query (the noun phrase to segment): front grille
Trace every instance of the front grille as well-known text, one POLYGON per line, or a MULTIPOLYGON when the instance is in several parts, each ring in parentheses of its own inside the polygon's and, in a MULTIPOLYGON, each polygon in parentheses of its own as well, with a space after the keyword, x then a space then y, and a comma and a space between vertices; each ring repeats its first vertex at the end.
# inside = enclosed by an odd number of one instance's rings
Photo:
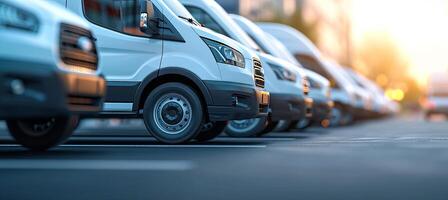
POLYGON ((254 76, 255 84, 257 87, 264 88, 265 86, 264 71, 261 62, 257 59, 254 58, 253 60, 254 72, 254 76))
POLYGON ((62 61, 66 64, 68 69, 73 71, 88 72, 93 72, 97 70, 98 66, 98 56, 96 47, 92 33, 88 30, 75 26, 67 24, 61 24, 60 43, 60 56, 62 61), (91 46, 83 47, 80 43, 84 38, 84 42, 88 43, 90 42, 91 46))

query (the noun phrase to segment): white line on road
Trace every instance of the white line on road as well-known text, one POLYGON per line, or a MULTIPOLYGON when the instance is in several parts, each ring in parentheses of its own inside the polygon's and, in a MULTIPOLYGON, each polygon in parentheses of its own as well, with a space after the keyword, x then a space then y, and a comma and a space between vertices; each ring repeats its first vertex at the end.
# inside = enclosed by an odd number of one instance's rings
MULTIPOLYGON (((141 136, 131 136, 133 137, 125 136, 74 136, 69 139, 74 140, 96 140, 107 141, 114 140, 123 141, 123 140, 127 141, 131 141, 135 140, 139 141, 143 140, 148 141, 156 141, 155 139, 151 137, 141 136)), ((214 141, 237 141, 241 142, 246 141, 254 142, 265 141, 290 141, 297 140, 297 138, 285 137, 275 137, 255 138, 235 138, 223 137, 219 137, 213 140, 214 141)))
MULTIPOLYGON (((59 145, 62 147, 98 147, 119 148, 265 148, 268 146, 264 145, 222 145, 216 144, 218 145, 127 145, 105 144, 66 144, 64 145, 59 145)), ((4 145, 0 145, 0 147, 20 147, 20 145, 12 144, 2 144, 4 145)))
POLYGON ((0 159, 0 169, 7 169, 30 170, 114 170, 137 171, 149 171, 153 170, 174 171, 183 171, 190 170, 194 168, 194 164, 192 161, 172 160, 39 160, 35 159, 29 160, 7 159, 0 159))

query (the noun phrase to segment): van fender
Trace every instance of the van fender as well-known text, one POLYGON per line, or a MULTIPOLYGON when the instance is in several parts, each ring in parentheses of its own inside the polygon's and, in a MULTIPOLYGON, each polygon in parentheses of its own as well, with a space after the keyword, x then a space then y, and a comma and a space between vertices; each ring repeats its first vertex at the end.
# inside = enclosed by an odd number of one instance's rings
POLYGON ((133 110, 138 110, 139 108, 141 98, 146 88, 152 86, 149 84, 164 82, 164 80, 160 80, 159 78, 172 75, 177 76, 181 76, 187 79, 193 83, 200 91, 205 101, 206 105, 213 105, 213 101, 210 93, 204 82, 194 73, 184 68, 178 67, 167 67, 161 68, 158 72, 156 71, 150 74, 142 81, 135 94, 133 108, 133 110))

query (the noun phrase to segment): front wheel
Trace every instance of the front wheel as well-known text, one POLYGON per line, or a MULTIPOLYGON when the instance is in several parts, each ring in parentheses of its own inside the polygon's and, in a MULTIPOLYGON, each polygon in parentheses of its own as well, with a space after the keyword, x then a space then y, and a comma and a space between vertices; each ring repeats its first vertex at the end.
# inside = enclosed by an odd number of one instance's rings
POLYGON ((257 135, 260 137, 267 134, 272 132, 277 126, 279 123, 279 121, 270 121, 266 127, 260 135, 257 135))
POLYGON ((339 106, 335 106, 332 110, 330 120, 330 126, 334 127, 343 125, 344 121, 344 114, 343 109, 339 106))
POLYGON ((164 143, 173 144, 185 143, 196 137, 200 131, 203 119, 203 110, 201 101, 196 92, 187 85, 180 83, 167 83, 159 86, 152 91, 144 103, 143 116, 146 127, 153 136, 158 140, 164 143))
POLYGON ((262 118, 257 118, 242 120, 236 120, 230 121, 225 130, 225 132, 228 136, 233 137, 254 137, 260 135, 265 129, 267 125, 268 119, 267 117, 260 117, 262 118))
POLYGON ((205 142, 213 139, 220 135, 223 132, 227 125, 227 121, 219 121, 217 122, 211 122, 208 124, 204 125, 204 126, 201 131, 196 138, 197 141, 200 142, 205 142))
POLYGON ((14 120, 7 120, 7 126, 11 135, 18 143, 27 148, 34 151, 44 151, 50 148, 58 145, 66 141, 72 134, 78 121, 78 117, 65 116, 63 117, 56 117, 45 119, 14 120))
MULTIPOLYGON (((291 124, 295 122, 294 121, 284 120, 280 120, 279 124, 277 126, 274 130, 276 132, 286 132, 290 131, 291 127, 291 124)), ((295 121, 296 123, 298 122, 296 121, 295 121)))

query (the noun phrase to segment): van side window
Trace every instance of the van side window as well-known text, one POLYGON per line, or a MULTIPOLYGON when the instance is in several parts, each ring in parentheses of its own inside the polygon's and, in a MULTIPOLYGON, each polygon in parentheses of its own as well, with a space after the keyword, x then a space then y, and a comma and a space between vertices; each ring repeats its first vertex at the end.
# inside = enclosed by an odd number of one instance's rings
POLYGON ((197 7, 189 6, 185 6, 187 9, 198 22, 202 24, 206 27, 216 32, 229 37, 229 36, 215 20, 207 13, 202 9, 197 7))
MULTIPOLYGON (((139 18, 140 12, 137 10, 138 8, 139 1, 135 0, 83 0, 84 9, 84 13, 87 19, 93 23, 102 27, 116 31, 132 35, 141 36, 147 36, 146 34, 140 31, 139 24, 139 18)), ((149 0, 148 2, 148 6, 152 6, 149 0)))

